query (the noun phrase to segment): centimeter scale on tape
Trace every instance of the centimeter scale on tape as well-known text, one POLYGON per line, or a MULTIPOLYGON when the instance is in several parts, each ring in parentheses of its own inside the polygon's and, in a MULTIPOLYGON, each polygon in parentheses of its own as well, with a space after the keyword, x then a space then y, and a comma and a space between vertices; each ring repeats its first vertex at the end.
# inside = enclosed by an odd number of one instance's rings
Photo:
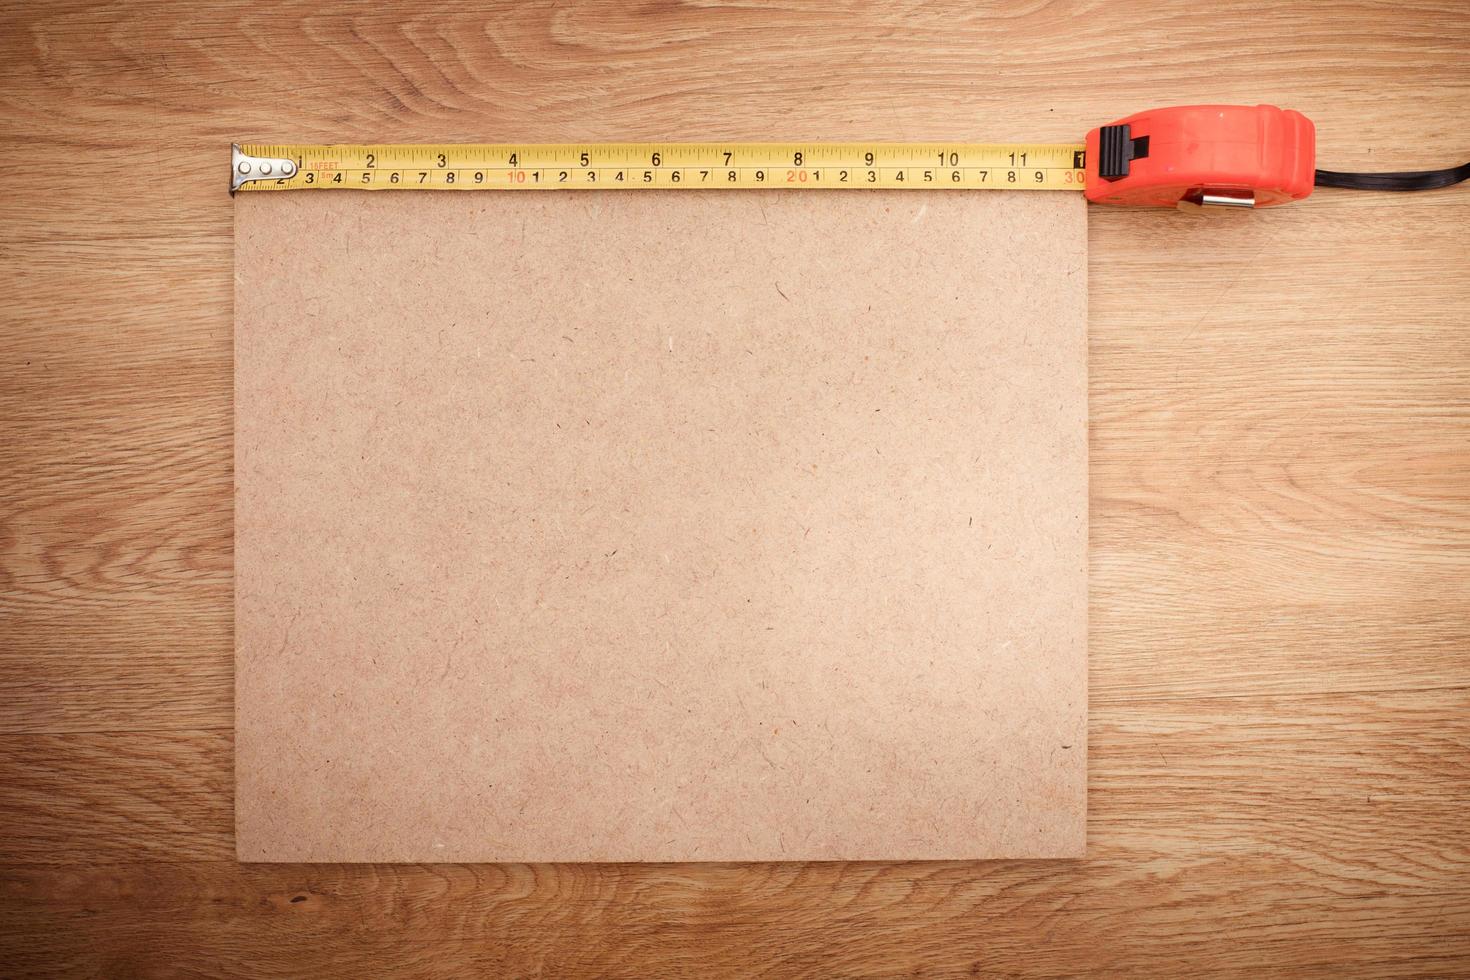
POLYGON ((258 191, 312 189, 554 190, 559 189, 826 189, 859 188, 907 189, 938 188, 1081 189, 1085 180, 1085 151, 1083 145, 932 143, 605 143, 601 144, 295 145, 245 144, 232 153, 232 190, 258 191))

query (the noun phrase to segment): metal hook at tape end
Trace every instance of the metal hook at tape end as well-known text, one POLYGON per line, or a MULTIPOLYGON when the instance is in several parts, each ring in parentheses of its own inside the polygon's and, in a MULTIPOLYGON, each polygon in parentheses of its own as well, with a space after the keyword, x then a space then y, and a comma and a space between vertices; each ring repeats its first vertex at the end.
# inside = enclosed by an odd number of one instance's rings
POLYGON ((231 178, 230 191, 232 195, 244 184, 252 181, 288 178, 296 174, 296 163, 288 158, 258 157, 244 153, 238 144, 231 144, 231 178))

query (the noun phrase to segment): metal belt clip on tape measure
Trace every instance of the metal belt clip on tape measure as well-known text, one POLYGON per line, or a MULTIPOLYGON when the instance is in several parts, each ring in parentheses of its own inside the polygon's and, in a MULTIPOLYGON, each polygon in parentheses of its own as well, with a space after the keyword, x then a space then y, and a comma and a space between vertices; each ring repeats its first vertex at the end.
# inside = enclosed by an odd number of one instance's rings
POLYGON ((869 143, 697 143, 368 145, 236 145, 232 148, 230 192, 311 189, 421 190, 740 189, 1081 190, 1092 203, 1156 207, 1203 206, 1269 207, 1308 197, 1315 185, 1382 190, 1419 190, 1446 186, 1470 178, 1470 163, 1446 170, 1379 174, 1355 174, 1315 170, 1315 127, 1302 113, 1270 106, 1206 105, 1152 109, 1091 130, 1083 144, 869 143))

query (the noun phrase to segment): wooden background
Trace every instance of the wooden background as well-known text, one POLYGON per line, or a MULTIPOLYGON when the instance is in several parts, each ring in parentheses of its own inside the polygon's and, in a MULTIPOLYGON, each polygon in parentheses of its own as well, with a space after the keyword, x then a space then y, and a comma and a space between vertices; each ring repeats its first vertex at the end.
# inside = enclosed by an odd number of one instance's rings
POLYGON ((440 3, 391 9, 321 3, 2 3, 0 17, 0 973, 365 975, 375 972, 596 975, 1128 974, 1463 975, 1470 973, 1470 480, 1470 186, 1410 197, 1323 191, 1304 204, 1261 214, 1091 210, 1093 541, 1090 857, 1071 863, 659 866, 239 866, 232 859, 231 201, 225 190, 229 141, 749 138, 1074 140, 1091 126, 1146 107, 1195 102, 1270 102, 1301 109, 1318 124, 1320 162, 1336 170, 1445 166, 1470 157, 1470 20, 1458 0, 1216 3, 504 3, 491 14, 440 3))

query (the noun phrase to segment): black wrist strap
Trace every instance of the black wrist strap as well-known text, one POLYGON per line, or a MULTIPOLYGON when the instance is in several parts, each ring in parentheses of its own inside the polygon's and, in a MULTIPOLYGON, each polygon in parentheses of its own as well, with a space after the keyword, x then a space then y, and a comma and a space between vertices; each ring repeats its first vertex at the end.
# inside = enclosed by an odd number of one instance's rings
POLYGON ((1442 188, 1470 179, 1470 161, 1457 167, 1440 170, 1424 171, 1372 173, 1353 173, 1315 170, 1315 186, 1367 190, 1390 191, 1412 191, 1442 188))

